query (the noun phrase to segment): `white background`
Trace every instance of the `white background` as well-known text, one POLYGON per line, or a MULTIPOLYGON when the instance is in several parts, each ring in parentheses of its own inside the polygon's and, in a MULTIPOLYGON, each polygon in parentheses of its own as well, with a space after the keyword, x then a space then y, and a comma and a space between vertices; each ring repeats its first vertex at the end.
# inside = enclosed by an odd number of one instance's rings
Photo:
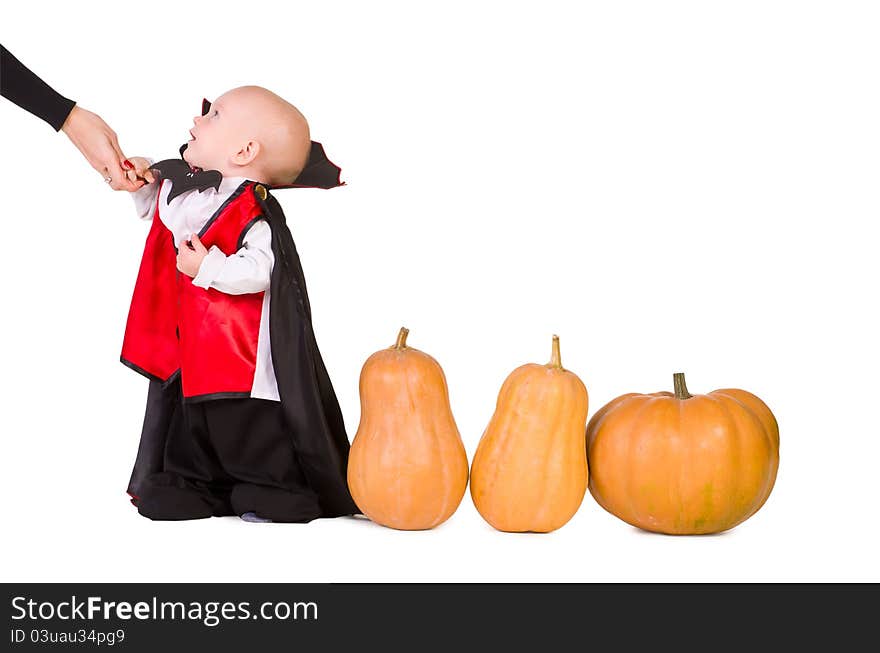
POLYGON ((293 525, 251 525, 234 518, 158 524, 140 517, 125 494, 143 415, 147 382, 118 363, 124 323, 146 231, 125 193, 112 193, 65 138, 7 101, 0 101, 2 253, 0 485, 3 505, 2 580, 28 581, 880 581, 877 464, 880 454, 878 415, 877 219, 880 170, 880 14, 872 2, 438 3, 432 10, 415 3, 14 3, 4 7, 0 41, 62 93, 102 115, 118 133, 126 154, 170 158, 186 136, 202 100, 247 82, 267 86, 300 106, 349 185, 338 190, 279 190, 306 272, 318 339, 352 438, 359 421, 358 374, 368 355, 393 343, 400 325, 411 329, 409 344, 433 355, 445 369, 456 421, 471 458, 504 379, 518 364, 548 361, 552 333, 561 336, 563 364, 581 377, 590 391, 590 414, 620 393, 671 389, 672 373, 685 370, 692 393, 739 386, 764 398, 781 424, 781 464, 776 486, 764 508, 746 523, 720 536, 676 538, 642 533, 603 511, 588 494, 570 524, 549 535, 498 533, 481 520, 467 493, 456 515, 432 532, 397 532, 354 517, 293 525))

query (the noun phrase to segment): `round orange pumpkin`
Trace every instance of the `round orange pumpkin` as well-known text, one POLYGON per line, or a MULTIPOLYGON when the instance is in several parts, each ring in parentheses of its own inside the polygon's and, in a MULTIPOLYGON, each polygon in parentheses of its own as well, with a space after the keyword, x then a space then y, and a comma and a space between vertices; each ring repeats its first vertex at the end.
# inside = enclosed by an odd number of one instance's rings
POLYGON ((705 395, 691 395, 687 390, 683 373, 674 374, 675 393, 625 394, 611 401, 594 415, 587 428, 587 440, 591 493, 601 506, 624 521, 645 530, 669 534, 704 534, 722 532, 746 520, 764 504, 774 486, 779 462, 779 431, 775 418, 763 401, 751 393, 737 389, 716 390, 705 395))
POLYGON ((361 420, 350 450, 348 466, 348 483, 353 499, 364 514, 378 524, 401 530, 420 530, 435 527, 453 514, 462 500, 468 481, 468 465, 466 453, 451 411, 445 377, 441 367, 432 356, 406 345, 407 329, 401 328, 396 345, 371 355, 363 366, 360 379, 361 420))
POLYGON ((548 532, 560 528, 576 513, 586 492, 588 473, 585 445, 585 429, 588 410, 588 392, 579 377, 561 366, 558 336, 553 336, 552 359, 547 365, 527 364, 515 369, 502 384, 494 413, 480 440, 471 469, 471 495, 476 508, 486 521, 498 530, 516 532, 548 532))

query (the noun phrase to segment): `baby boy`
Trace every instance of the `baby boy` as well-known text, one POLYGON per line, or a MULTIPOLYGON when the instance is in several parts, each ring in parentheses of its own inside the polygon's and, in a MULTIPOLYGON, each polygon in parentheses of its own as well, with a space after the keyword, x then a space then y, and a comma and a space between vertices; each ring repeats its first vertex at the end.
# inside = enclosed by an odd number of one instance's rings
POLYGON ((212 104, 205 101, 179 158, 156 163, 137 157, 130 159, 129 177, 149 182, 133 194, 138 213, 151 224, 131 304, 122 351, 121 362, 151 379, 139 450, 128 491, 140 514, 158 521, 238 515, 250 521, 306 522, 316 518, 358 513, 345 484, 349 446, 339 406, 315 341, 308 298, 299 258, 279 203, 267 190, 276 186, 339 186, 338 169, 327 160, 320 145, 310 140, 308 123, 296 107, 264 88, 248 86, 227 91, 212 104))

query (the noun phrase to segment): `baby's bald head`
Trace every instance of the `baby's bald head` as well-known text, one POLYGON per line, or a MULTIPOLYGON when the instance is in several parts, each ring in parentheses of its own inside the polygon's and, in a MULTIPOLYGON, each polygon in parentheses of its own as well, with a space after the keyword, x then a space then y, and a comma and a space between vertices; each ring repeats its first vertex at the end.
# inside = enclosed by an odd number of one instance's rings
POLYGON ((307 162, 311 144, 308 122, 297 108, 271 91, 258 86, 243 86, 224 93, 213 103, 208 114, 194 118, 193 138, 183 156, 190 164, 206 169, 217 169, 226 176, 243 176, 272 185, 289 184, 296 178, 307 162))

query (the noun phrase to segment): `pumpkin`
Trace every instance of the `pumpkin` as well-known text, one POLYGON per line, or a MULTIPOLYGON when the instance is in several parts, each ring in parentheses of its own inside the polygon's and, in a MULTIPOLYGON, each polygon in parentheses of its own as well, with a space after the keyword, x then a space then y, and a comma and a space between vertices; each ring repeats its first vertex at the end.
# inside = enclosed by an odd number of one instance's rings
POLYGON ((777 423, 769 408, 755 395, 740 389, 721 389, 702 395, 691 395, 687 390, 684 374, 677 372, 674 376, 674 393, 626 394, 611 401, 593 416, 587 428, 588 457, 591 473, 589 490, 601 506, 624 521, 645 530, 669 534, 705 534, 725 531, 748 519, 764 504, 773 488, 779 463, 779 435, 777 423))
POLYGON ((558 337, 553 335, 551 361, 545 365, 529 363, 518 367, 505 380, 499 393, 495 410, 480 440, 471 469, 471 495, 475 506, 484 519, 498 530, 512 532, 548 532, 560 528, 576 513, 585 495, 588 479, 588 469, 585 444, 585 429, 588 410, 588 392, 578 376, 562 367, 558 337))
POLYGON ((401 530, 431 529, 446 520, 455 512, 463 497, 468 483, 468 463, 466 453, 451 410, 445 377, 441 367, 433 357, 406 344, 408 329, 401 328, 395 345, 372 354, 364 364, 360 377, 361 418, 349 455, 347 478, 352 497, 365 516, 379 524, 401 530))

